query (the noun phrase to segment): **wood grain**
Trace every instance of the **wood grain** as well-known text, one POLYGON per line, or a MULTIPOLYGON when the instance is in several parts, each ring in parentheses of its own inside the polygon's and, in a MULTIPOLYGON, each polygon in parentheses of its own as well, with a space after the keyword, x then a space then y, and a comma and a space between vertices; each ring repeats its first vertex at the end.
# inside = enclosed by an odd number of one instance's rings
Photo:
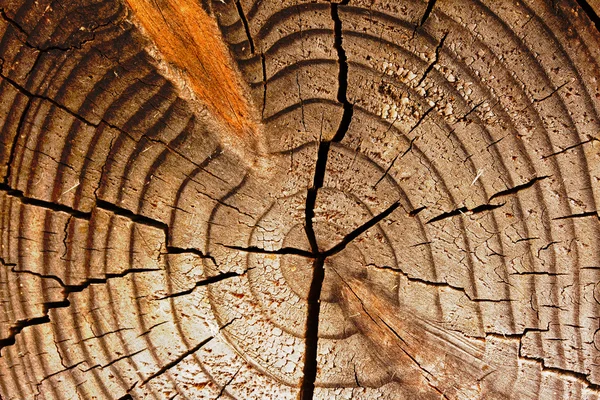
POLYGON ((242 0, 189 1, 177 0, 0 0, 0 396, 4 399, 490 399, 599 399, 600 378, 600 147, 600 33, 586 3, 568 0, 503 2, 483 0, 392 1, 242 0))
POLYGON ((185 82, 181 85, 190 87, 197 100, 206 105, 211 114, 226 125, 226 136, 237 136, 244 146, 257 150, 260 133, 254 112, 246 97, 246 91, 242 86, 237 72, 233 67, 228 51, 222 40, 216 21, 206 13, 197 1, 189 0, 126 0, 135 17, 166 64, 180 72, 185 82))

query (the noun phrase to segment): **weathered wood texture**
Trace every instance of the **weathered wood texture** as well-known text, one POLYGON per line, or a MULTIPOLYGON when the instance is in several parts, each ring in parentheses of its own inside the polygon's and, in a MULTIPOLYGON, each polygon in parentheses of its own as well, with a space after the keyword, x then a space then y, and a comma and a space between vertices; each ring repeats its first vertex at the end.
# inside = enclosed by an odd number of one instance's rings
POLYGON ((0 0, 0 396, 4 399, 440 399, 600 399, 600 99, 600 38, 597 2, 461 0, 353 0, 340 2, 289 0, 35 0, 0 0))

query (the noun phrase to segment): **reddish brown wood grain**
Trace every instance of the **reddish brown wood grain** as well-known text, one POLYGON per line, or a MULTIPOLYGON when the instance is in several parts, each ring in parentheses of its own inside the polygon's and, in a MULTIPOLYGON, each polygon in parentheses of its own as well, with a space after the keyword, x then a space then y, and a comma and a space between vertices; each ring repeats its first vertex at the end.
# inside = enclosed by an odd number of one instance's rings
POLYGON ((215 20, 207 15, 197 1, 189 0, 126 0, 134 14, 137 21, 143 28, 162 56, 167 64, 181 72, 195 95, 227 128, 229 134, 237 136, 253 149, 256 145, 258 130, 251 106, 242 88, 238 74, 234 69, 226 47, 215 20))

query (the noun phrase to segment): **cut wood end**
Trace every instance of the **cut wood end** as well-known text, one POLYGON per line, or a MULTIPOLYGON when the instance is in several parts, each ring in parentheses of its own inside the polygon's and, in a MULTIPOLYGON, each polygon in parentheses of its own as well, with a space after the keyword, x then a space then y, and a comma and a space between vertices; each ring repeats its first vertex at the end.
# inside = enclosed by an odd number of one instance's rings
POLYGON ((162 72, 192 99, 201 103, 223 127, 222 138, 226 146, 232 147, 234 151, 245 154, 249 151, 255 153, 261 152, 261 143, 260 124, 237 71, 234 66, 215 20, 207 14, 197 2, 190 0, 125 0, 133 12, 133 23, 143 30, 155 46, 152 52, 154 57, 163 64, 162 72))

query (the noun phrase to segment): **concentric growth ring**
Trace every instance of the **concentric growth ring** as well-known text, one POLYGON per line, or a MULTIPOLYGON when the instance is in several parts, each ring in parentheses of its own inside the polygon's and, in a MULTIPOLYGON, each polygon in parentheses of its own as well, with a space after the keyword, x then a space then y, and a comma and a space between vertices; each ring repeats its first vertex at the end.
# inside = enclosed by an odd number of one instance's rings
MULTIPOLYGON (((210 398, 269 399, 527 398, 598 399, 600 243, 600 137, 599 34, 593 7, 568 0, 500 2, 490 0, 414 1, 290 1, 252 0, 202 1, 202 7, 217 23, 260 124, 261 151, 246 149, 226 134, 215 111, 187 93, 185 70, 171 75, 149 30, 141 28, 128 5, 119 0, 0 1, 0 262, 0 398, 206 399, 210 398)), ((166 0, 155 6, 185 5, 187 0, 166 0)))

